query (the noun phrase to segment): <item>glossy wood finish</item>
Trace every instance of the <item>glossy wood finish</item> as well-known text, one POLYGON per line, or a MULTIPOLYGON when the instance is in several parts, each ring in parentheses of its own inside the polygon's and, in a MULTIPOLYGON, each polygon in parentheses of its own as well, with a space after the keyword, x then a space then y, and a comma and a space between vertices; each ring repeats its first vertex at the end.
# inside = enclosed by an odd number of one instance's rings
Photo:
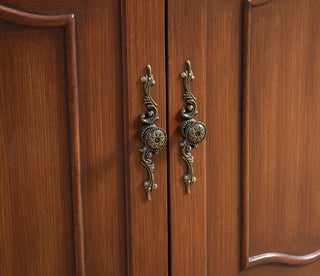
POLYGON ((142 145, 138 133, 142 125, 139 118, 140 114, 146 111, 143 101, 144 94, 143 85, 140 81, 140 77, 146 74, 146 65, 150 63, 156 83, 152 88, 152 97, 158 105, 159 119, 156 123, 159 127, 166 129, 166 86, 165 63, 165 4, 164 0, 148 1, 121 1, 123 76, 122 74, 123 90, 123 99, 124 153, 123 158, 125 162, 127 226, 128 275, 146 276, 153 275, 168 275, 168 239, 167 196, 167 147, 163 148, 157 155, 153 155, 152 159, 155 165, 154 176, 159 188, 151 193, 151 201, 147 200, 143 185, 147 175, 145 170, 140 163, 140 156, 139 149, 142 145))
MULTIPOLYGON (((183 140, 179 128, 183 119, 180 114, 180 110, 186 105, 183 99, 184 88, 180 73, 186 69, 185 60, 190 60, 195 77, 191 84, 191 91, 197 99, 198 111, 194 118, 206 124, 206 102, 207 98, 205 57, 206 25, 206 6, 204 1, 167 1, 167 86, 168 126, 167 131, 168 135, 169 167, 169 189, 170 201, 169 205, 170 227, 170 241, 171 275, 207 275, 207 257, 206 204, 207 188, 206 165, 206 140, 191 152, 194 157, 194 173, 197 180, 191 187, 191 194, 186 194, 183 176, 186 172, 186 165, 180 156, 180 144, 183 140)), ((208 136, 212 135, 211 129, 208 127, 208 136)))
POLYGON ((84 275, 84 259, 80 167, 79 129, 75 34, 74 15, 48 17, 26 13, 0 6, 0 18, 6 20, 2 25, 2 49, 8 49, 7 53, 2 51, 2 116, 2 157, 2 186, 1 201, 2 219, 1 223, 2 257, 1 273, 6 275, 29 274, 47 274, 58 273, 62 275, 70 275, 74 270, 76 275, 84 275), (6 22, 16 23, 20 25, 44 27, 65 27, 65 39, 61 38, 62 31, 55 29, 50 37, 50 30, 44 32, 40 29, 17 27, 6 22), (55 60, 61 65, 66 64, 66 68, 49 65, 48 60, 55 60), (19 31, 29 34, 29 41, 22 36, 15 36, 19 31), (38 46, 40 36, 44 45, 48 48, 38 46), (74 253, 70 253, 70 248, 74 243, 74 253), (51 212, 53 218, 47 217, 47 212, 51 212), (64 91, 67 97, 62 93, 56 94, 59 90, 64 91), (66 48, 66 58, 64 58, 64 44, 66 48), (72 238, 72 216, 73 218, 73 243, 72 238), (65 70, 66 80, 61 76, 65 70), (33 249, 27 244, 29 240, 32 244, 33 249), (50 167, 56 167, 56 172, 52 171, 50 167), (54 188, 56 184, 60 185, 60 189, 54 188), (33 78, 38 78, 32 86, 33 78), (59 151, 64 145, 65 151, 59 151), (60 204, 66 209, 58 208, 60 204), (45 85, 50 82, 51 88, 45 85), (60 155, 61 159, 53 157, 60 155), (20 244, 25 244, 23 250, 20 244), (66 246, 59 246, 60 242, 66 246), (68 198, 71 186, 72 191, 68 198), (67 212, 63 217, 62 212, 67 212), (39 66, 38 62, 44 62, 39 66))

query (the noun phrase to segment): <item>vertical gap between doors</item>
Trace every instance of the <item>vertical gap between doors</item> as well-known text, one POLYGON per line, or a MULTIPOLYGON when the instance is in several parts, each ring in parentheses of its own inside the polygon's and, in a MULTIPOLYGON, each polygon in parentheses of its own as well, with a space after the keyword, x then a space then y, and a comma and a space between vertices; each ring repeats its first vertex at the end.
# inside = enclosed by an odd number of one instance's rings
POLYGON ((166 82, 166 126, 168 138, 167 145, 167 210, 168 232, 168 275, 170 276, 171 274, 171 242, 170 221, 170 177, 169 179, 170 173, 170 156, 169 152, 170 146, 170 141, 169 136, 170 138, 168 106, 169 108, 168 102, 169 98, 168 93, 169 93, 168 74, 168 68, 169 70, 168 61, 168 0, 164 0, 165 8, 165 15, 164 13, 165 19, 165 60, 166 82))

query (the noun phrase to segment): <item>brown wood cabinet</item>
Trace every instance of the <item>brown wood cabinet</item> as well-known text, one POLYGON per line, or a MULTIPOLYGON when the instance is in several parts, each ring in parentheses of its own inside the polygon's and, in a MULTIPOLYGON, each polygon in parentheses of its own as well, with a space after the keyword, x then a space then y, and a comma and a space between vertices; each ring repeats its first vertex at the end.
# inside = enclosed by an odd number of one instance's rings
POLYGON ((320 276, 320 1, 316 0, 137 0, 28 0, 2 0, 0 7, 0 275, 106 276, 149 276, 153 275, 192 276, 320 276), (167 132, 167 145, 151 159, 155 163, 154 176, 158 189, 151 192, 151 201, 147 200, 143 185, 147 175, 145 168, 141 166, 139 150, 143 144, 138 135, 143 125, 138 115, 147 111, 143 102, 144 92, 140 77, 147 73, 146 64, 151 65, 155 82, 150 91, 157 105, 159 118, 155 123, 167 132), (207 137, 198 147, 192 148, 194 176, 198 179, 191 186, 191 194, 186 193, 183 177, 188 171, 180 152, 182 116, 179 111, 185 107, 183 81, 180 75, 186 68, 186 60, 190 60, 195 78, 191 83, 191 90, 196 99, 198 111, 194 119, 207 125, 207 137))

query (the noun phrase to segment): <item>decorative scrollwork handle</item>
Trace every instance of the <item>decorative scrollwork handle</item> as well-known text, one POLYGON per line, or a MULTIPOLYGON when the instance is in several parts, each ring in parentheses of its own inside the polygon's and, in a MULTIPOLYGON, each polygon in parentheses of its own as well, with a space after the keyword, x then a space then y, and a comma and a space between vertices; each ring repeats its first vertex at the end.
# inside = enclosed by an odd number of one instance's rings
POLYGON ((190 185, 196 181, 196 177, 194 176, 193 167, 194 159, 191 154, 191 150, 196 147, 204 140, 207 134, 207 129, 205 125, 201 122, 193 120, 193 116, 198 112, 197 109, 196 99, 191 92, 190 87, 190 81, 194 80, 194 75, 191 69, 191 65, 190 60, 186 61, 187 69, 183 72, 180 75, 183 80, 184 88, 184 92, 183 97, 186 103, 186 108, 181 108, 181 114, 184 119, 180 126, 181 135, 183 136, 184 140, 180 145, 181 154, 181 158, 186 162, 188 171, 183 177, 183 180, 188 194, 191 193, 190 189, 190 185))
POLYGON ((151 200, 150 192, 157 189, 157 185, 154 180, 154 175, 153 173, 155 166, 151 159, 152 155, 158 153, 165 145, 167 141, 167 135, 165 131, 161 128, 157 127, 154 123, 159 118, 158 113, 157 106, 156 102, 152 98, 150 92, 150 87, 154 85, 155 81, 151 70, 151 66, 147 64, 147 74, 141 77, 140 80, 143 83, 145 95, 143 101, 147 108, 147 112, 140 115, 140 121, 144 124, 140 131, 140 138, 144 145, 140 150, 141 155, 141 163, 147 171, 148 175, 148 179, 143 183, 145 192, 146 190, 147 199, 151 200))

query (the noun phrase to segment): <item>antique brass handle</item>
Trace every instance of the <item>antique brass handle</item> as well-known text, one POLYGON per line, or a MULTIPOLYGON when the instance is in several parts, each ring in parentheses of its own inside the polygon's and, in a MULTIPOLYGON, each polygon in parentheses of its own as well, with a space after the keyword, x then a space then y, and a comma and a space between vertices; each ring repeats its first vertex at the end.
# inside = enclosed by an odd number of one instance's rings
POLYGON ((190 194, 190 185, 196 181, 196 177, 194 176, 193 167, 194 158, 191 154, 191 150, 196 147, 204 140, 207 134, 207 129, 205 125, 201 122, 193 120, 193 116, 198 112, 197 109, 196 99, 191 92, 190 87, 190 82, 195 78, 191 69, 191 65, 190 60, 186 61, 187 69, 179 75, 183 78, 184 92, 183 97, 186 103, 186 108, 181 108, 181 114, 184 119, 180 126, 181 135, 183 136, 184 140, 180 145, 181 154, 181 158, 186 162, 188 171, 183 177, 183 179, 187 193, 190 194))
POLYGON ((157 189, 157 185, 154 180, 154 175, 153 173, 155 166, 151 159, 153 153, 155 154, 159 152, 165 145, 167 141, 167 135, 165 131, 161 128, 157 127, 154 123, 159 118, 158 113, 157 106, 156 102, 152 98, 150 92, 150 87, 154 85, 155 81, 151 70, 151 66, 147 64, 147 74, 141 77, 140 80, 143 83, 145 95, 143 101, 148 110, 140 115, 140 121, 144 124, 140 131, 140 138, 145 145, 139 150, 141 154, 141 163, 147 171, 148 175, 148 179, 143 183, 145 192, 146 190, 147 199, 151 200, 150 192, 157 189))

